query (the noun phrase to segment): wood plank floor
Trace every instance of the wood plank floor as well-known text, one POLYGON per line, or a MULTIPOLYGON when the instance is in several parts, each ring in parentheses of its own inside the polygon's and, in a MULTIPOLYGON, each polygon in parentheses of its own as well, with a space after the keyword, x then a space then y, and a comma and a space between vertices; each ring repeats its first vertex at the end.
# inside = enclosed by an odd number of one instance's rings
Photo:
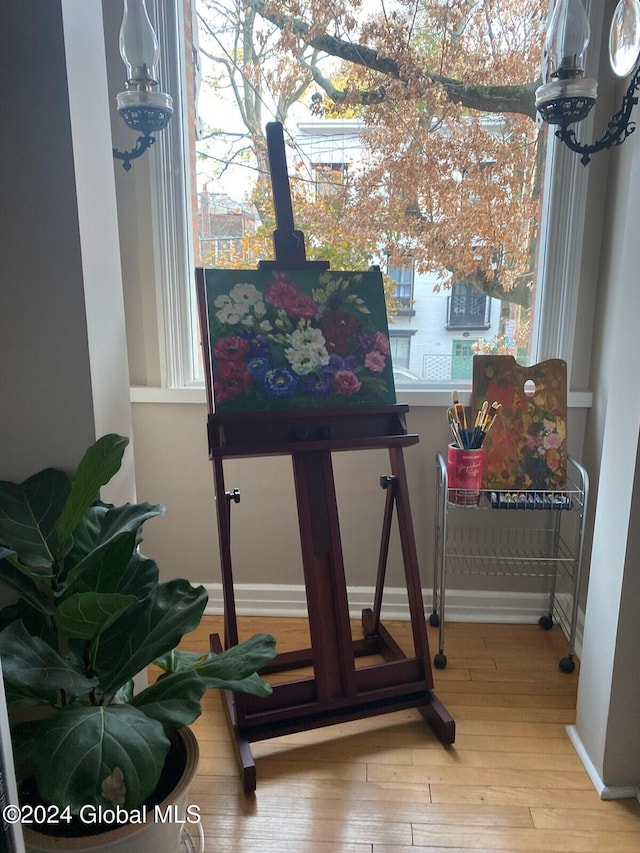
MULTIPOLYGON (((468 851, 537 851, 595 853, 640 852, 640 805, 636 800, 600 801, 564 730, 575 721, 577 674, 565 675, 558 670, 558 661, 566 652, 566 644, 558 627, 548 633, 535 626, 447 624, 447 670, 434 670, 435 691, 457 722, 456 745, 443 748, 416 709, 254 743, 258 781, 256 794, 243 794, 220 697, 214 690, 205 697, 203 715, 193 725, 201 750, 199 772, 189 800, 201 808, 206 853, 420 853, 468 851)), ((281 651, 306 647, 308 638, 304 619, 239 619, 241 637, 259 631, 274 633, 281 651)), ((207 616, 198 630, 183 642, 185 648, 207 650, 209 633, 221 631, 221 619, 207 616)), ((399 643, 410 651, 410 625, 401 622, 386 623, 399 643)), ((430 649, 437 649, 437 630, 429 628, 430 649)))

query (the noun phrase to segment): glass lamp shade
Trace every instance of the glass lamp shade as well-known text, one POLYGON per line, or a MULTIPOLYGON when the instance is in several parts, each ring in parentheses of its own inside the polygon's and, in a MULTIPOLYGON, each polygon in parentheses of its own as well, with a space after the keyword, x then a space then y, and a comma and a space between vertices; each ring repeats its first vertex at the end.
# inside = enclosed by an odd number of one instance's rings
POLYGON ((551 77, 570 77, 582 75, 584 68, 583 56, 588 46, 590 37, 590 27, 587 15, 581 0, 559 0, 555 7, 547 34, 546 45, 551 65, 551 77))
POLYGON ((127 80, 129 84, 137 84, 140 89, 147 84, 157 83, 157 66, 159 58, 159 46, 157 38, 148 16, 145 0, 124 0, 124 11, 119 40, 120 53, 127 70, 127 80))

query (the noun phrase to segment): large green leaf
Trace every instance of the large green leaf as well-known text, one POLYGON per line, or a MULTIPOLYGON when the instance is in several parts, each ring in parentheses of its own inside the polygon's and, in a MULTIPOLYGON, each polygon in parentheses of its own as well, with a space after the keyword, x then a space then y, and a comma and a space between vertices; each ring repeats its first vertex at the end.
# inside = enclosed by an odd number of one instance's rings
POLYGON ((121 805, 126 809, 136 808, 151 794, 157 785, 170 744, 161 724, 148 716, 143 711, 128 705, 111 705, 106 707, 98 706, 66 708, 33 730, 31 743, 24 746, 34 773, 39 793, 45 801, 61 808, 68 806, 74 814, 85 804, 110 807, 116 804, 117 793, 122 794, 121 805), (103 783, 118 774, 118 768, 123 777, 123 787, 116 793, 116 799, 105 799, 103 783))
POLYGON ((128 609, 98 640, 95 656, 95 672, 105 693, 113 693, 156 658, 175 647, 186 633, 195 629, 199 623, 209 598, 203 586, 194 587, 183 579, 176 579, 159 585, 153 595, 128 609))
POLYGON ((240 679, 219 679, 215 677, 208 678, 203 676, 203 680, 208 688, 218 688, 230 690, 234 692, 240 692, 263 697, 271 695, 273 691, 272 687, 256 673, 240 679))
POLYGON ((33 693, 42 697, 45 702, 49 701, 53 691, 64 690, 68 697, 76 697, 83 696, 97 686, 97 680, 87 678, 76 670, 50 646, 38 637, 31 636, 21 622, 14 622, 0 633, 0 658, 5 679, 18 687, 24 687, 33 693))
POLYGON ((138 552, 134 552, 132 556, 126 571, 122 577, 118 586, 117 592, 121 594, 134 594, 140 600, 147 597, 157 588, 159 581, 159 569, 154 560, 146 557, 138 552))
POLYGON ((88 448, 79 464, 62 514, 58 521, 57 530, 60 542, 65 542, 70 537, 89 506, 98 499, 100 488, 108 482, 120 468, 123 455, 128 442, 128 438, 113 434, 109 434, 100 438, 95 444, 88 448))
POLYGON ((200 715, 201 711, 200 701, 206 689, 206 685, 195 672, 182 672, 163 676, 154 684, 148 687, 135 696, 131 701, 132 705, 143 710, 145 714, 161 723, 167 732, 179 727, 188 725, 200 715))
POLYGON ((92 551, 100 533, 104 516, 113 506, 105 503, 97 502, 88 508, 74 530, 71 545, 65 559, 65 567, 69 569, 82 560, 86 555, 92 551))
POLYGON ((23 706, 38 706, 41 708, 43 704, 53 706, 57 704, 58 693, 52 692, 47 699, 42 694, 42 690, 38 693, 27 688, 12 684, 8 681, 5 681, 5 695, 7 706, 11 708, 15 708, 23 706))
POLYGON ((18 554, 19 563, 12 561, 19 569, 21 565, 29 568, 50 570, 58 556, 60 545, 56 530, 56 524, 62 512, 71 489, 71 482, 64 472, 48 467, 19 484, 4 481, 0 481, 0 542, 18 554))
MULTIPOLYGON (((125 543, 128 547, 131 542, 129 534, 136 534, 143 523, 150 518, 166 513, 166 507, 144 503, 125 505, 108 509, 106 513, 100 515, 97 519, 99 526, 96 537, 92 540, 89 551, 81 556, 75 551, 71 551, 69 557, 72 553, 79 560, 66 575, 66 585, 69 589, 85 570, 94 571, 97 566, 101 565, 106 553, 112 548, 116 549, 115 541, 126 535, 125 543)), ((113 566, 109 565, 107 571, 112 574, 116 571, 113 566)))
POLYGON ((219 653, 209 653, 203 654, 175 649, 153 662, 167 672, 177 672, 194 671, 203 680, 208 688, 222 688, 265 696, 272 692, 272 688, 255 673, 276 655, 275 639, 269 634, 256 634, 247 640, 219 653))
POLYGON ((121 616, 121 614, 134 604, 137 600, 135 596, 125 596, 112 593, 101 593, 87 592, 73 594, 61 602, 55 613, 54 621, 59 630, 68 637, 73 637, 91 641, 102 633, 121 616))
POLYGON ((54 605, 49 594, 39 586, 28 576, 6 560, 1 560, 0 565, 0 582, 18 593, 21 599, 42 613, 49 615, 53 613, 54 605))
POLYGON ((127 532, 115 537, 104 550, 99 551, 91 561, 84 561, 76 571, 75 567, 68 572, 66 579, 61 586, 62 592, 61 597, 67 597, 70 593, 87 592, 114 593, 118 590, 118 586, 127 569, 135 549, 137 536, 135 532, 127 532))

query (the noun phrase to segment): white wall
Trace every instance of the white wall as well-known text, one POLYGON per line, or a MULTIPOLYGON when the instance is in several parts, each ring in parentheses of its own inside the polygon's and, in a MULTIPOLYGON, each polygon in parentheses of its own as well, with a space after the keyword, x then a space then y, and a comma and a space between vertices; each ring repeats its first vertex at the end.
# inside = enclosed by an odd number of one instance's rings
MULTIPOLYGON (((0 240, 2 260, 2 304, 0 328, 4 357, 0 377, 0 398, 3 402, 0 450, 0 478, 18 480, 50 464, 73 469, 88 444, 107 431, 131 433, 126 348, 108 112, 101 11, 99 0, 26 0, 0 5, 0 88, 9 124, 0 135, 0 153, 3 218, 0 240)), ((130 451, 122 473, 111 492, 112 499, 133 495, 133 459, 130 451)))
MULTIPOLYGON (((220 578, 212 468, 208 458, 205 404, 135 403, 133 409, 138 499, 167 504, 168 515, 145 526, 144 551, 157 558, 164 576, 187 574, 193 580, 204 583, 218 583, 220 578)), ((241 502, 231 507, 234 578, 244 584, 302 584, 298 527, 290 460, 286 457, 232 460, 225 463, 225 489, 240 488, 241 502)), ((374 586, 376 576, 385 493, 379 486, 379 476, 390 473, 386 451, 336 452, 333 459, 348 584, 355 586, 374 586)), ((432 583, 435 471, 435 452, 447 452, 448 430, 443 406, 410 406, 407 429, 419 436, 420 442, 404 451, 423 586, 429 589, 432 583)), ((569 416, 569 452, 580 459, 585 409, 571 409, 569 416)), ((394 527, 388 578, 389 586, 403 586, 402 562, 394 527)), ((468 579, 452 579, 451 588, 469 586, 468 579)))
POLYGON ((594 343, 596 356, 593 365, 594 406, 587 421, 585 443, 587 462, 596 473, 597 494, 576 731, 604 793, 631 785, 640 786, 640 740, 629 736, 640 718, 640 684, 637 659, 640 637, 637 615, 640 604, 638 577, 638 530, 640 518, 637 494, 640 484, 638 433, 640 426, 640 386, 633 350, 640 313, 640 290, 637 283, 640 266, 639 218, 637 203, 640 191, 640 145, 634 136, 611 156, 607 229, 600 276, 594 343))

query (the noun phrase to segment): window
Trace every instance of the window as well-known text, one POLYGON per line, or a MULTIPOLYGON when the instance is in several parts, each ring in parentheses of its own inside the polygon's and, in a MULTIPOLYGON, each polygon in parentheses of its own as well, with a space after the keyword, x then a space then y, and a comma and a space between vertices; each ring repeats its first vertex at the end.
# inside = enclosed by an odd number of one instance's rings
POLYGON ((391 356, 394 368, 403 368, 408 369, 410 362, 411 340, 412 334, 409 332, 396 331, 392 329, 390 333, 390 342, 391 356))
POLYGON ((490 329, 491 300, 486 294, 482 294, 463 282, 456 282, 452 285, 451 292, 447 299, 446 329, 490 329))
POLYGON ((313 167, 315 182, 315 187, 316 199, 327 198, 337 195, 341 193, 347 179, 348 164, 338 163, 316 163, 313 167))
POLYGON ((408 263, 396 265, 389 263, 387 271, 388 277, 395 282, 395 289, 393 297, 400 311, 405 312, 411 310, 414 297, 414 278, 415 270, 412 262, 406 262, 408 263))
MULTIPOLYGON (((503 245, 478 243, 474 249, 487 271, 484 293, 458 279, 450 289, 445 278, 414 262, 390 267, 401 307, 391 324, 395 363, 431 384, 468 379, 462 366, 475 339, 488 351, 498 339, 513 341, 517 356, 525 362, 550 357, 571 358, 573 321, 577 311, 577 265, 579 260, 586 184, 589 174, 569 152, 552 142, 542 160, 544 176, 555 175, 544 183, 541 225, 536 241, 539 266, 534 278, 551 284, 543 295, 541 287, 531 290, 529 305, 512 290, 513 300, 492 305, 491 281, 508 266, 510 255, 503 245), (462 330, 481 332, 472 339, 459 338, 462 330), (525 345, 518 333, 526 328, 529 334, 525 345)), ((196 81, 208 71, 197 67, 197 41, 192 31, 196 10, 205 0, 188 2, 149 0, 149 9, 161 39, 163 87, 172 93, 177 110, 168 130, 159 135, 154 153, 155 172, 150 184, 158 190, 148 206, 153 217, 154 253, 158 261, 155 277, 160 306, 161 366, 157 372, 163 385, 178 387, 201 383, 200 351, 192 272, 197 257, 217 263, 234 256, 242 240, 249 240, 264 224, 247 201, 247 181, 237 181, 235 192, 220 191, 246 211, 210 216, 205 228, 202 193, 219 194, 219 187, 196 177, 199 167, 196 163, 197 140, 196 81)), ((345 156, 344 134, 340 137, 341 157, 319 161, 307 180, 313 191, 323 195, 330 186, 358 176, 357 119, 349 119, 349 157, 345 156)), ((481 198, 482 180, 498 184, 503 177, 491 149, 478 163, 476 189, 470 187, 473 164, 464 172, 464 202, 473 205, 481 198)), ((438 224, 438 209, 429 207, 424 196, 409 211, 400 211, 398 222, 415 221, 424 233, 438 224)), ((486 138, 487 149, 509 137, 513 144, 526 144, 494 116, 486 138)), ((247 169, 242 157, 249 157, 240 142, 228 160, 234 167, 247 169)), ((203 137, 224 116, 220 113, 202 117, 203 137)), ((316 116, 315 123, 332 129, 327 138, 336 132, 330 116, 316 116)), ((264 96, 264 122, 270 120, 268 96, 264 96)), ((453 259, 457 251, 453 232, 449 240, 453 259)), ((205 112, 207 98, 200 96, 199 113, 205 112)), ((236 134, 246 142, 248 134, 241 127, 236 134)), ((132 174, 134 182, 143 170, 136 168, 132 174)), ((382 193, 379 204, 388 204, 382 193)), ((288 133, 287 142, 296 147, 288 133)))

